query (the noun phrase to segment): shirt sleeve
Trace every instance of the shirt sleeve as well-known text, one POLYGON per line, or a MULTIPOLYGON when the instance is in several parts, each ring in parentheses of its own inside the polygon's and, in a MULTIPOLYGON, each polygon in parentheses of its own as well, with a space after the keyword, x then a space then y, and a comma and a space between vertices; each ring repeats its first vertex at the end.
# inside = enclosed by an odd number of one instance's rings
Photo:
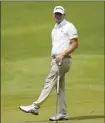
POLYGON ((70 24, 68 27, 68 35, 70 39, 78 38, 78 35, 77 30, 73 24, 70 24))

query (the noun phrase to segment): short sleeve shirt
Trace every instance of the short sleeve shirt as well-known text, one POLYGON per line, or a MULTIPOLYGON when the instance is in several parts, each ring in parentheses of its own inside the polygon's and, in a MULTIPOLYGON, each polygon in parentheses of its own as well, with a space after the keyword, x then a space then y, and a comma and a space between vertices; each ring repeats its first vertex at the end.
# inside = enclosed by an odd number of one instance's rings
MULTIPOLYGON (((78 38, 78 35, 77 30, 73 24, 69 22, 64 19, 60 24, 55 24, 54 28, 53 29, 51 34, 52 38, 52 55, 57 55, 63 52, 68 49, 71 45, 71 40, 75 38, 78 38)), ((69 55, 71 55, 70 53, 69 55)))

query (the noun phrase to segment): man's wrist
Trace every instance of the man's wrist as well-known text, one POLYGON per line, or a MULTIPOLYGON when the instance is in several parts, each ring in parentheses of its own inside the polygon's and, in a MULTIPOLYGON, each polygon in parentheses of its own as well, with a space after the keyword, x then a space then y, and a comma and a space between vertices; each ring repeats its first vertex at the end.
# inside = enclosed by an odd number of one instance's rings
POLYGON ((66 53, 62 53, 62 56, 65 57, 66 55, 66 53))
POLYGON ((70 48, 69 50, 65 50, 62 54, 64 57, 70 55, 68 54, 72 53, 72 50, 74 50, 70 48))

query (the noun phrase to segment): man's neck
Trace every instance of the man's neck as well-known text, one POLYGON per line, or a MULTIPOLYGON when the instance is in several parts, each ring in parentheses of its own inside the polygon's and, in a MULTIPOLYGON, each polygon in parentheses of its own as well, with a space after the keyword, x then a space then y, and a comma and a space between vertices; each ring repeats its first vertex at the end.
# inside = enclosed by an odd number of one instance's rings
POLYGON ((62 21, 59 21, 61 22, 57 22, 58 26, 62 21))
POLYGON ((57 26, 58 25, 65 19, 61 20, 60 22, 57 22, 57 26))

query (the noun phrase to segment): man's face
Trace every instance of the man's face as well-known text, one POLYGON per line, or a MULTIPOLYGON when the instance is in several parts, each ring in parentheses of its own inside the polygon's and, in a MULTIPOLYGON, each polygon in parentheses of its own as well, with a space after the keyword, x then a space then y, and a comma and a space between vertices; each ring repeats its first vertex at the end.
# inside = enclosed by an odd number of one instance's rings
POLYGON ((64 17, 64 15, 60 13, 55 13, 54 16, 56 22, 58 23, 62 21, 64 17))

